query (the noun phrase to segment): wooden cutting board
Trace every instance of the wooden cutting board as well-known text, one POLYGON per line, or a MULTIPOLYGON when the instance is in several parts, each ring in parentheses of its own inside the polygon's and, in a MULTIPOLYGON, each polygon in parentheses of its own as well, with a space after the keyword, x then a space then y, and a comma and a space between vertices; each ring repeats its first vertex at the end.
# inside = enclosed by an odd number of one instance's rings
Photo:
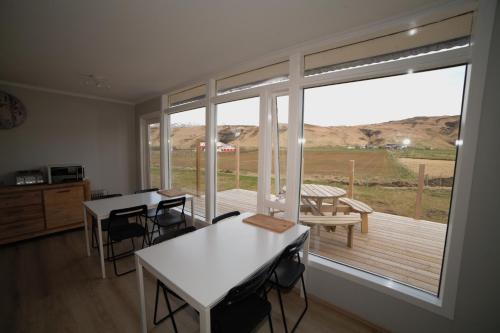
POLYGON ((261 214, 256 214, 243 219, 243 222, 250 224, 276 232, 281 233, 287 230, 292 227, 295 223, 286 220, 273 217, 261 214))
POLYGON ((171 197, 177 197, 185 195, 187 193, 174 189, 169 189, 167 190, 158 190, 157 193, 164 196, 171 197))

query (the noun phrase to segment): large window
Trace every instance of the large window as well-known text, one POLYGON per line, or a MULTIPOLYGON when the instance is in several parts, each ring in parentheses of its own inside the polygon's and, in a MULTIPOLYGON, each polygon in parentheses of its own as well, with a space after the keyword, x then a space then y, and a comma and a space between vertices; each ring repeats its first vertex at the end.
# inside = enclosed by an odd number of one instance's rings
POLYGON ((170 175, 171 187, 185 192, 195 196, 195 214, 204 217, 205 215, 205 153, 205 135, 206 131, 205 120, 205 108, 201 108, 192 110, 170 114, 170 175))
POLYGON ((354 226, 352 247, 347 246, 348 228, 309 223, 315 230, 310 248, 313 253, 344 264, 399 281, 434 294, 438 294, 454 176, 457 145, 459 136, 466 65, 423 72, 306 89, 304 93, 304 135, 301 219, 317 215, 362 217, 368 219, 354 226), (374 209, 360 208, 359 202, 374 209))
POLYGON ((256 211, 257 199, 259 136, 259 98, 250 98, 217 105, 216 117, 217 121, 217 142, 216 147, 217 175, 216 215, 235 210, 244 211, 256 211))

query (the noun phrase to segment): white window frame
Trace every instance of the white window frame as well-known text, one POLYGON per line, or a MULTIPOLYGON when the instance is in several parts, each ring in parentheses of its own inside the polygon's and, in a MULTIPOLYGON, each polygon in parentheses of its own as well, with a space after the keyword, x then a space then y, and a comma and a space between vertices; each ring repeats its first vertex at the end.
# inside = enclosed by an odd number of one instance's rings
MULTIPOLYGON (((160 111, 144 114, 140 118, 139 134, 140 136, 140 176, 141 174, 140 185, 141 189, 151 188, 149 153, 149 148, 148 125, 155 123, 160 123, 161 121, 160 111)), ((160 170, 162 169, 161 165, 163 160, 160 160, 160 170)))
MULTIPOLYGON (((259 96, 261 101, 261 125, 268 127, 265 122, 271 95, 277 91, 287 91, 289 98, 289 115, 285 217, 296 221, 298 216, 300 179, 303 143, 303 90, 310 87, 401 74, 409 70, 419 71, 469 63, 466 82, 464 109, 462 114, 461 137, 463 144, 458 152, 453 200, 451 206, 439 296, 432 295, 386 278, 380 277, 315 256, 310 255, 310 266, 351 281, 449 318, 453 318, 463 242, 467 217, 479 123, 490 38, 494 21, 495 3, 481 0, 479 5, 473 1, 450 3, 420 12, 414 15, 379 23, 313 43, 284 51, 253 63, 239 66, 231 71, 196 82, 192 85, 208 84, 207 99, 168 109, 167 95, 162 96, 162 177, 168 184, 168 148, 165 140, 168 136, 168 125, 165 111, 184 110, 205 106, 206 110, 206 197, 206 218, 209 222, 214 216, 216 188, 215 180, 216 104, 259 96), (305 54, 347 43, 362 40, 387 31, 406 29, 437 17, 451 16, 474 10, 474 23, 470 47, 421 57, 310 77, 303 77, 303 60, 305 54), (290 71, 288 81, 217 96, 215 89, 215 78, 221 77, 264 66, 285 59, 289 59, 290 71)), ((270 163, 259 163, 259 194, 258 211, 265 211, 263 200, 265 194, 262 190, 270 180, 270 163)), ((269 149, 271 136, 262 131, 260 140, 261 146, 269 149)))

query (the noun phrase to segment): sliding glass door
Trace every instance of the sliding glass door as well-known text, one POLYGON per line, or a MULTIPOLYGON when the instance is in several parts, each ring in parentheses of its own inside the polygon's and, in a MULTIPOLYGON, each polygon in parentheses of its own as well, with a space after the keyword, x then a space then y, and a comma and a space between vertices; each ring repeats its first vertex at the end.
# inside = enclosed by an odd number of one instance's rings
POLYGON ((205 107, 191 110, 169 114, 170 133, 169 142, 170 152, 169 156, 170 168, 170 184, 172 188, 191 194, 195 197, 196 215, 205 218, 205 149, 206 151, 205 138, 206 129, 205 122, 205 107))
POLYGON ((149 182, 148 187, 159 188, 161 187, 160 166, 160 125, 159 121, 154 121, 147 124, 147 133, 146 131, 147 139, 147 181, 149 182))
POLYGON ((259 148, 259 122, 260 98, 256 97, 219 104, 216 107, 217 138, 216 147, 216 206, 215 215, 235 210, 242 211, 256 211, 257 207, 258 162, 259 148))

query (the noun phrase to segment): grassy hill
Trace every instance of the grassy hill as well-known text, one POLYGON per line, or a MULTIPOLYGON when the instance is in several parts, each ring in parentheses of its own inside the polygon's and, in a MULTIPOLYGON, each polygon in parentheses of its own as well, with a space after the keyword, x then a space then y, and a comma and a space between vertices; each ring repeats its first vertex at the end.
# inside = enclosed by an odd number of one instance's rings
MULTIPOLYGON (((417 117, 401 120, 367 125, 345 126, 320 126, 304 124, 304 133, 307 148, 345 146, 359 147, 368 145, 378 147, 387 144, 393 144, 402 143, 403 139, 411 139, 411 147, 417 148, 444 149, 453 148, 455 140, 458 136, 459 124, 459 116, 440 116, 436 117, 417 117)), ((242 147, 258 147, 258 127, 254 126, 233 125, 231 126, 218 126, 219 140, 229 144, 238 144, 242 147)), ((204 141, 205 130, 203 126, 173 127, 173 140, 176 149, 187 149, 195 147, 197 142, 204 141)), ((286 146, 286 125, 280 125, 280 141, 282 146, 286 146)), ((159 143, 159 137, 153 136, 153 142, 159 143)))

